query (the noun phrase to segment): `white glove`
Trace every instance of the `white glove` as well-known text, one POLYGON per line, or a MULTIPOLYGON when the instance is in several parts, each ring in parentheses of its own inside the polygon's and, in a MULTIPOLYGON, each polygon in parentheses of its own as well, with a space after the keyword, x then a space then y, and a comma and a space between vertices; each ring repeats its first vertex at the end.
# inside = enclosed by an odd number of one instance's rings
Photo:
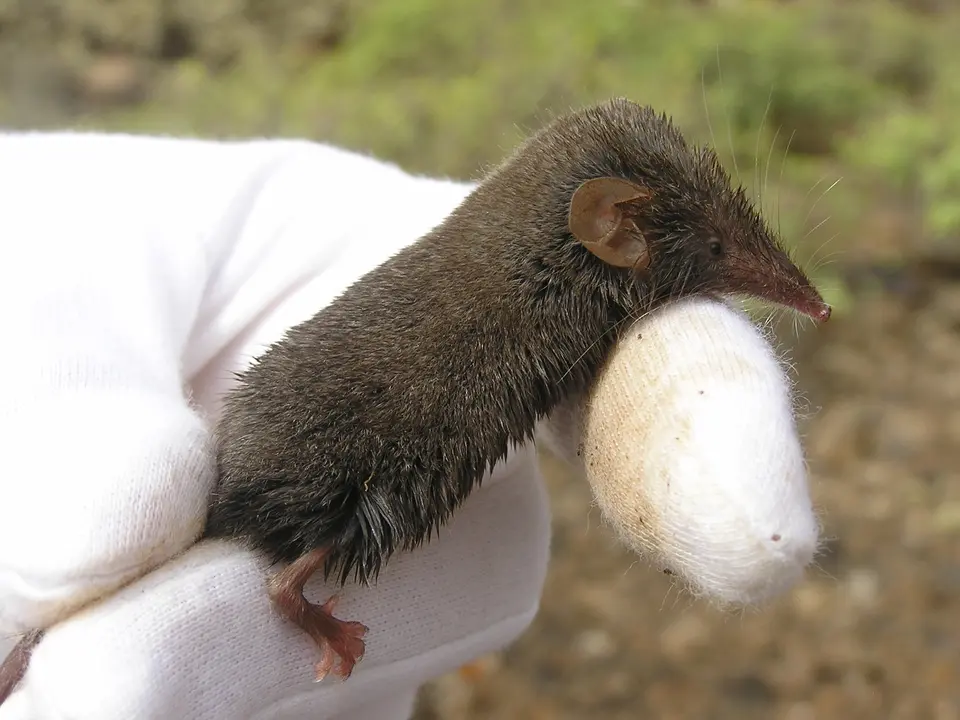
MULTIPOLYGON (((549 517, 532 447, 517 452, 473 495, 444 532, 422 550, 394 557, 373 589, 345 588, 337 615, 369 625, 366 656, 348 682, 312 682, 317 646, 273 612, 264 589, 265 562, 223 541, 195 544, 215 472, 209 433, 233 374, 290 326, 310 316, 359 276, 439 222, 463 197, 470 186, 408 176, 392 166, 326 147, 290 141, 232 143, 72 135, 0 136, 0 323, 7 341, 0 368, 0 635, 54 625, 37 648, 21 687, 0 710, 0 719, 190 720, 303 718, 396 719, 408 717, 419 684, 510 641, 525 629, 536 612, 548 557, 549 517)), ((333 593, 317 579, 306 589, 313 600, 333 593)))

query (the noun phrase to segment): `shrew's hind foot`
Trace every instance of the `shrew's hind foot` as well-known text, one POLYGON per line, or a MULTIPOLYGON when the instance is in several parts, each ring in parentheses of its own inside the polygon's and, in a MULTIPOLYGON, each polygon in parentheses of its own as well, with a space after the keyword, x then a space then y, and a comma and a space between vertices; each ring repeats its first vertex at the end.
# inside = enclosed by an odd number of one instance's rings
POLYGON ((321 606, 306 603, 309 607, 307 620, 301 627, 312 637, 322 649, 321 659, 316 665, 316 680, 320 681, 330 673, 339 657, 339 663, 336 674, 344 680, 352 674, 355 664, 361 660, 365 651, 365 643, 363 639, 369 628, 358 622, 339 620, 331 615, 339 597, 334 595, 321 606), (336 628, 331 630, 331 624, 335 624, 336 628))
POLYGON ((320 681, 331 672, 339 659, 339 665, 336 674, 344 680, 351 675, 355 665, 362 659, 365 649, 364 637, 369 628, 358 622, 346 621, 335 618, 332 614, 339 598, 335 594, 321 606, 307 601, 303 594, 305 582, 322 566, 328 552, 323 548, 306 554, 272 577, 269 586, 269 593, 274 606, 282 617, 298 626, 311 637, 322 651, 321 659, 316 665, 316 680, 320 681))

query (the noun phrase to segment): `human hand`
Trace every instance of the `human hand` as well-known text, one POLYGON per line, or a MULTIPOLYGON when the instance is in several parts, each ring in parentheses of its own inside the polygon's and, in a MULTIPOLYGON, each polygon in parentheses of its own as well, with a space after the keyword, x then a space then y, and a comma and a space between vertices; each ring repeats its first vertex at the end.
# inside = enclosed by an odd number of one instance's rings
MULTIPOLYGON (((443 219, 470 186, 411 177, 392 167, 337 150, 295 142, 216 143, 111 137, 10 136, 0 139, 0 187, 6 207, 0 230, 0 321, 11 341, 1 373, 4 472, 0 478, 0 634, 50 626, 19 689, 0 710, 2 720, 60 718, 407 718, 418 685, 432 677, 511 641, 535 614, 547 562, 549 526, 545 498, 531 447, 519 450, 472 496, 438 540, 391 561, 374 588, 345 588, 338 609, 371 627, 366 656, 348 683, 312 683, 316 646, 274 614, 263 590, 263 558, 224 542, 197 543, 215 470, 210 430, 234 374, 292 325, 313 314, 358 277, 443 219)), ((307 591, 318 598, 329 594, 316 579, 307 591)))

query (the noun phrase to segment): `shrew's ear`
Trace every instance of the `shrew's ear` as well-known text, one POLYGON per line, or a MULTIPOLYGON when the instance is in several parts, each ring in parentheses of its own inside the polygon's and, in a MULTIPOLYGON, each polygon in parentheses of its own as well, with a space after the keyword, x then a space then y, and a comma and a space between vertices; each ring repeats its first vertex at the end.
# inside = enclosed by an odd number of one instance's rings
POLYGON ((651 194, 647 189, 624 179, 613 177, 601 177, 586 181, 573 193, 569 210, 568 225, 573 236, 588 250, 607 264, 617 267, 641 269, 646 268, 650 261, 646 239, 634 221, 640 201, 650 198, 651 194))

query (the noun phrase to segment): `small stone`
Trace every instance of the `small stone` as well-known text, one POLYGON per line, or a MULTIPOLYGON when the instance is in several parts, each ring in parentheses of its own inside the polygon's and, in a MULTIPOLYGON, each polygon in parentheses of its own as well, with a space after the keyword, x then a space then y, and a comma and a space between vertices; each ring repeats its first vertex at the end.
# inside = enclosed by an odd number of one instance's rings
POLYGON ((954 533, 960 531, 960 502, 946 502, 939 505, 936 510, 933 517, 933 527, 936 532, 942 534, 954 533))
POLYGON ((846 583, 847 596, 853 606, 859 609, 869 609, 875 605, 879 596, 880 583, 878 574, 873 569, 861 568, 849 571, 846 583))
POLYGON ((696 615, 689 614, 682 617, 664 630, 661 635, 661 646, 664 653, 673 659, 680 660, 686 657, 697 648, 705 644, 709 636, 710 629, 706 623, 696 615))
POLYGON ((610 634, 602 630, 589 630, 581 633, 577 638, 575 644, 578 652, 587 659, 599 659, 611 656, 614 652, 616 648, 615 644, 610 634))
POLYGON ((797 587, 791 597, 794 606, 800 616, 807 617, 815 617, 826 606, 828 598, 825 590, 816 584, 812 583, 806 583, 797 587))
POLYGON ((935 720, 960 720, 960 705, 948 699, 941 699, 937 701, 934 712, 934 716, 935 720))
POLYGON ((789 707, 784 715, 785 720, 815 720, 816 714, 812 705, 808 703, 796 703, 789 707))
POLYGON ((501 662, 500 656, 496 654, 488 654, 472 662, 465 664, 459 668, 459 675, 465 681, 474 683, 492 674, 499 669, 501 662))

